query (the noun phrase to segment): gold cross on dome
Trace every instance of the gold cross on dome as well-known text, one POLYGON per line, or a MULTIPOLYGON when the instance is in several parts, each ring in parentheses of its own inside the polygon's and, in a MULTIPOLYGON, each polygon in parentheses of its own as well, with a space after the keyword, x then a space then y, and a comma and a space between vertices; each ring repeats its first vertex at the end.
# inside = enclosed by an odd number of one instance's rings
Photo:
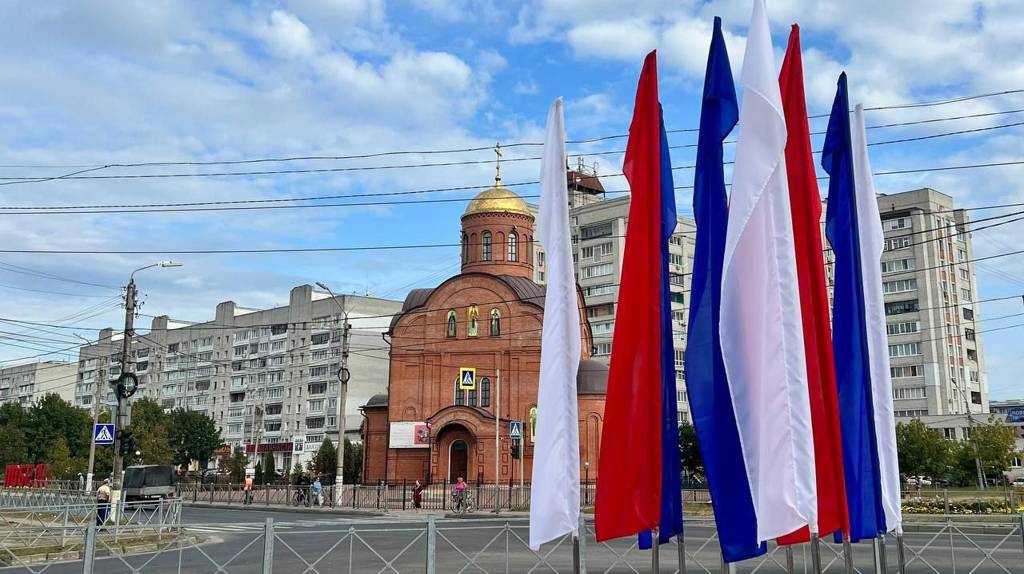
POLYGON ((502 154, 500 142, 496 142, 494 149, 496 156, 496 173, 495 180, 496 186, 501 184, 501 173, 500 171, 502 154))

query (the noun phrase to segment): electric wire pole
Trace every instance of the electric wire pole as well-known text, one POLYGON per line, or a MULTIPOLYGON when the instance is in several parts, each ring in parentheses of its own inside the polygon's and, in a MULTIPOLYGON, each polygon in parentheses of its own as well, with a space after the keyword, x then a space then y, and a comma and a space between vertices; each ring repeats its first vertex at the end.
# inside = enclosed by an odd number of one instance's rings
POLYGON ((130 356, 136 300, 136 287, 133 273, 126 288, 125 303, 125 324, 122 341, 121 364, 121 373, 115 394, 117 403, 116 412, 116 421, 114 443, 114 457, 112 477, 114 490, 120 490, 124 459, 121 451, 122 445, 122 436, 127 429, 127 409, 126 400, 120 383, 130 371, 130 356))
POLYGON ((339 385, 336 417, 337 421, 339 438, 336 453, 336 470, 334 492, 334 506, 340 506, 342 501, 345 445, 344 444, 346 428, 345 415, 347 386, 350 376, 348 365, 350 334, 351 327, 349 321, 345 295, 341 295, 341 302, 328 286, 321 282, 317 282, 317 285, 327 291, 338 306, 342 314, 343 320, 341 361, 337 376, 339 385))
MULTIPOLYGON (((99 420, 100 408, 100 404, 102 400, 102 393, 107 383, 106 379, 105 356, 102 355, 96 359, 98 364, 97 375, 94 383, 93 414, 93 425, 90 434, 95 433, 95 428, 99 420)), ((88 465, 85 486, 85 492, 92 492, 95 464, 96 448, 95 437, 91 435, 88 465)), ((97 341, 97 350, 101 342, 97 341)))

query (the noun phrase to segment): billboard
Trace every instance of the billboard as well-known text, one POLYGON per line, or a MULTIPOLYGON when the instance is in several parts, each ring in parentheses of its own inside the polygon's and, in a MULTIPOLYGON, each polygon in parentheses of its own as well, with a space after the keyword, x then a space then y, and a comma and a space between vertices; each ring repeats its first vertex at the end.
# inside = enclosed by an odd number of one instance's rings
POLYGON ((1006 423, 1017 423, 1024 422, 1024 407, 1011 407, 1007 412, 1006 423))
POLYGON ((390 425, 389 448, 429 448, 430 444, 430 428, 428 424, 424 422, 392 422, 390 425))

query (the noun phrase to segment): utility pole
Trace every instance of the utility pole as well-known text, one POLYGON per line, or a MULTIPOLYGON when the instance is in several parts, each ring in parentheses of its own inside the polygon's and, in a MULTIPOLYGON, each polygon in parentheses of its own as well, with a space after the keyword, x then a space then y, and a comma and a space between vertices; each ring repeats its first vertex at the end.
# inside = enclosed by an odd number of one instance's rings
POLYGON ((339 437, 338 446, 336 450, 336 471, 334 491, 334 506, 340 506, 342 502, 344 462, 346 422, 345 416, 347 389, 347 384, 350 378, 350 372, 348 368, 350 333, 351 328, 346 303, 346 296, 342 294, 340 303, 338 297, 328 286, 318 281, 316 285, 326 290, 338 306, 342 314, 343 319, 342 340, 342 350, 340 366, 337 376, 339 385, 336 415, 339 437))
POLYGON ((113 489, 118 492, 121 488, 122 476, 124 459, 121 453, 122 436, 127 430, 128 422, 127 398, 134 394, 137 387, 137 381, 134 377, 131 356, 131 345, 137 294, 134 274, 140 271, 155 267, 178 267, 182 264, 171 261, 160 261, 137 269, 131 273, 129 281, 126 287, 125 302, 125 324, 122 342, 121 365, 121 372, 116 385, 116 401, 117 399, 113 471, 113 489))
POLYGON ((974 449, 977 478, 979 490, 986 490, 987 486, 981 461, 975 434, 976 424, 971 407, 971 404, 963 388, 959 386, 954 378, 953 382, 956 388, 960 393, 964 400, 968 418, 968 424, 971 436, 967 439, 972 443, 974 449))
MULTIPOLYGON (((114 450, 113 475, 113 490, 120 490, 124 459, 121 453, 122 434, 126 431, 128 423, 126 399, 122 390, 121 384, 117 384, 116 394, 117 408, 115 440, 113 446, 114 450)), ((136 300, 136 287, 133 273, 126 288, 125 303, 125 323, 122 341, 121 364, 121 374, 119 381, 124 380, 125 375, 130 372, 130 355, 136 300)))

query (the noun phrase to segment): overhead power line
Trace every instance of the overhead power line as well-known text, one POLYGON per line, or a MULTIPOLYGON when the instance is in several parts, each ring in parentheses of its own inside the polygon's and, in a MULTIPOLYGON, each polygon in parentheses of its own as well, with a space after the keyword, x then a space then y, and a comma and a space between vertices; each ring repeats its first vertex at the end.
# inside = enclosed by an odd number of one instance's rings
MULTIPOLYGON (((372 171, 389 171, 393 170, 489 164, 494 163, 493 158, 482 160, 458 160, 422 163, 381 165, 262 170, 205 172, 193 173, 180 172, 176 173, 162 173, 82 175, 87 172, 92 172, 109 167, 134 167, 126 164, 119 166, 113 164, 54 177, 0 177, 0 185, 35 183, 58 180, 114 180, 225 177, 336 173, 372 171)), ((1016 122, 991 126, 869 143, 868 146, 873 146, 912 142, 1021 126, 1024 122, 1016 122)), ((541 156, 503 158, 505 163, 531 161, 541 161, 541 156)), ((617 154, 625 152, 619 149, 593 152, 582 154, 591 156, 617 154)), ((697 144, 669 146, 670 149, 695 148, 697 144)), ((696 166, 674 166, 672 170, 691 169, 696 166)))
MULTIPOLYGON (((19 164, 0 165, 0 168, 81 169, 81 171, 51 177, 25 178, 26 182, 65 179, 84 172, 113 168, 234 165, 307 161, 333 161, 411 155, 432 155, 479 152, 493 150, 492 145, 444 149, 395 150, 346 155, 328 154, 249 158, 229 160, 170 160, 76 165, 72 164, 19 164)), ((1024 93, 1024 89, 1007 90, 969 95, 948 99, 870 107, 866 111, 893 110, 940 106, 967 101, 1024 93)), ((879 125, 868 125, 867 129, 877 129, 963 119, 987 117, 1024 111, 1019 109, 962 115, 879 125)), ((580 145, 628 137, 628 132, 566 141, 567 145, 580 145)), ((502 143, 503 148, 543 146, 543 142, 527 142, 502 143)), ((668 129, 669 134, 699 132, 699 127, 668 129)), ((828 113, 809 115, 810 119, 829 117, 828 113)))

